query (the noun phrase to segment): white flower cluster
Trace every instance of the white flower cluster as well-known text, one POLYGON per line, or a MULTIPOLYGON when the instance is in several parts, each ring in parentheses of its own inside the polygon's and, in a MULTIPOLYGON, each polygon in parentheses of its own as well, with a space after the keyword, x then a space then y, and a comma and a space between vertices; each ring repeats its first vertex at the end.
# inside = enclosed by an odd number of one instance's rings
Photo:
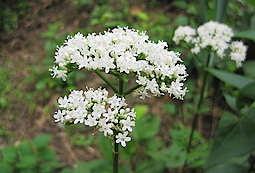
MULTIPOLYGON (((217 56, 221 57, 222 59, 225 55, 225 50, 229 48, 233 50, 230 45, 232 44, 231 39, 234 35, 232 29, 228 27, 229 26, 213 21, 211 21, 204 24, 197 28, 197 30, 194 29, 189 26, 181 26, 177 28, 174 35, 173 40, 176 44, 178 44, 183 40, 188 43, 192 43, 194 46, 191 50, 192 53, 197 54, 203 49, 210 47, 212 51, 216 52, 217 56)), ((243 52, 238 54, 232 53, 230 53, 231 59, 235 61, 236 61, 237 65, 240 66, 240 62, 244 61, 246 55, 246 51, 245 47, 242 42, 238 41, 233 45, 242 45, 240 48, 239 52, 243 52)))
POLYGON ((236 61, 236 63, 237 67, 238 67, 242 66, 242 62, 244 61, 246 56, 247 46, 244 45, 243 42, 237 41, 233 41, 230 46, 231 51, 230 56, 232 60, 236 61))
POLYGON ((129 132, 132 132, 132 126, 135 126, 135 119, 136 115, 134 109, 126 108, 127 105, 124 98, 118 97, 115 95, 108 98, 108 91, 104 89, 99 88, 98 90, 94 90, 91 88, 86 91, 71 91, 70 95, 63 98, 61 96, 58 100, 59 106, 62 109, 57 111, 53 117, 55 118, 55 122, 70 123, 76 124, 79 123, 83 123, 88 126, 97 128, 104 133, 104 136, 116 136, 116 143, 120 143, 124 147, 126 146, 126 142, 130 141, 132 139, 128 135, 129 132))
POLYGON ((151 91, 154 96, 162 95, 167 92, 172 96, 178 99, 182 99, 188 89, 183 88, 183 82, 187 76, 185 65, 179 64, 183 61, 179 58, 180 54, 167 50, 167 43, 159 41, 157 44, 147 39, 149 38, 145 33, 137 31, 133 29, 117 27, 118 28, 106 31, 102 34, 96 35, 95 33, 91 34, 86 37, 79 33, 72 37, 68 37, 67 41, 60 47, 58 49, 55 55, 55 66, 49 71, 52 71, 52 76, 66 80, 67 75, 70 70, 70 66, 80 69, 84 68, 91 71, 96 70, 104 71, 105 73, 116 74, 120 74, 124 73, 128 74, 132 72, 136 73, 138 79, 136 80, 138 84, 142 86, 139 92, 141 98, 145 98, 148 94, 147 91, 151 91))

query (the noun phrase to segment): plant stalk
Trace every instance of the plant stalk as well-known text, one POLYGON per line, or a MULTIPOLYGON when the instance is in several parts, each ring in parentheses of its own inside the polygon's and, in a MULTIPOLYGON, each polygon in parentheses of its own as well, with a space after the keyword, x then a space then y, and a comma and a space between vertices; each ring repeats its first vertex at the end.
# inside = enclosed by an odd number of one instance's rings
MULTIPOLYGON (((116 135, 117 135, 115 132, 114 141, 114 145, 113 160, 113 173, 118 173, 118 161, 119 153, 118 149, 119 145, 120 144, 116 143, 116 135)), ((123 96, 124 88, 124 82, 123 78, 119 78, 119 89, 117 93, 119 96, 123 96)))
POLYGON ((130 94, 132 92, 136 89, 137 89, 142 85, 137 85, 139 84, 136 85, 133 87, 123 92, 125 93, 122 94, 126 95, 130 94))
POLYGON ((209 54, 209 55, 207 59, 206 67, 205 67, 203 76, 202 81, 202 86, 198 102, 196 109, 195 116, 193 120, 191 132, 189 139, 187 150, 187 154, 190 153, 191 145, 193 137, 194 131, 195 130, 199 115, 199 111, 204 97, 205 88, 206 84, 206 80, 207 78, 208 72, 206 68, 209 66, 210 58, 212 54, 209 54))
POLYGON ((116 140, 115 136, 114 139, 115 137, 114 142, 114 146, 113 161, 113 173, 118 173, 118 152, 119 154, 118 148, 119 144, 115 142, 116 140))
POLYGON ((106 81, 106 85, 107 83, 112 89, 115 93, 119 93, 118 89, 104 76, 103 76, 99 70, 96 70, 95 72, 105 83, 106 81))

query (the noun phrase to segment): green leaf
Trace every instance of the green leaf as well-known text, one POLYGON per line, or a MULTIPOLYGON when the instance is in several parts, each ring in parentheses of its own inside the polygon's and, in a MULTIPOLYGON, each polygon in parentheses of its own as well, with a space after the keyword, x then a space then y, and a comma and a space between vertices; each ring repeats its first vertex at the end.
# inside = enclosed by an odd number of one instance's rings
POLYGON ((187 8, 187 13, 190 14, 197 15, 198 13, 197 7, 195 3, 192 3, 188 5, 187 8))
POLYGON ((228 0, 216 0, 216 4, 215 15, 215 21, 217 21, 221 23, 226 11, 228 3, 228 0))
POLYGON ((245 75, 250 77, 255 78, 255 67, 254 69, 255 65, 255 60, 248 60, 250 61, 245 61, 243 64, 243 68, 245 75))
POLYGON ((42 148, 46 147, 51 140, 51 136, 47 134, 43 134, 41 135, 36 137, 33 142, 36 147, 38 148, 42 148))
POLYGON ((176 109, 175 104, 171 103, 165 103, 164 102, 163 107, 170 115, 172 115, 176 114, 176 109))
POLYGON ((150 114, 147 115, 142 118, 141 118, 136 121, 136 125, 133 128, 133 132, 131 134, 134 138, 138 140, 142 140, 150 138, 157 134, 158 130, 159 130, 160 122, 160 118, 157 116, 150 114))
POLYGON ((238 111, 238 108, 236 106, 236 98, 228 94, 224 94, 225 99, 228 105, 234 110, 238 111))
POLYGON ((33 155, 33 151, 31 147, 31 143, 28 141, 24 141, 26 142, 23 142, 19 144, 19 148, 23 155, 33 155))
POLYGON ((2 150, 3 159, 6 160, 6 161, 11 163, 15 161, 17 157, 17 152, 15 147, 13 146, 6 146, 8 147, 4 147, 2 150))
POLYGON ((13 173, 13 171, 11 167, 6 163, 0 163, 0 167, 1 173, 13 173))
POLYGON ((255 82, 251 82, 253 83, 249 83, 242 88, 241 87, 240 94, 246 97, 254 100, 255 98, 255 82))
POLYGON ((38 150, 38 157, 43 158, 45 160, 50 161, 54 161, 56 159, 56 155, 50 148, 46 147, 44 148, 42 148, 38 150))
POLYGON ((209 69, 208 71, 214 76, 220 80, 226 83, 228 83, 237 88, 240 89, 242 88, 249 83, 253 82, 255 81, 251 78, 244 76, 236 74, 229 72, 224 71, 215 69, 209 69))
POLYGON ((136 120, 140 119, 141 117, 145 115, 148 111, 149 107, 148 105, 144 105, 138 104, 140 105, 136 105, 134 108, 134 112, 136 112, 136 120))
POLYGON ((174 1, 173 4, 175 6, 182 9, 186 9, 187 5, 188 4, 184 1, 174 1))
POLYGON ((255 9, 255 1, 253 0, 245 0, 245 1, 255 9))
POLYGON ((108 138, 103 135, 103 133, 100 133, 98 137, 98 142, 97 142, 99 146, 100 150, 108 160, 112 160, 113 150, 112 145, 108 138))
POLYGON ((218 165, 207 170, 205 173, 243 173, 247 172, 247 167, 244 167, 243 165, 236 163, 224 163, 220 165, 218 165))
POLYGON ((75 173, 98 173, 96 172, 101 173, 111 173, 112 171, 111 167, 112 169, 111 163, 109 163, 109 161, 102 159, 96 159, 98 160, 94 160, 87 162, 78 162, 77 164, 77 168, 72 172, 75 173))
POLYGON ((236 157, 231 159, 228 161, 214 167, 210 168, 209 169, 204 172, 206 173, 244 173, 248 171, 248 168, 249 166, 247 161, 248 159, 246 155, 241 157, 236 157))
POLYGON ((237 38, 241 38, 250 40, 255 41, 255 30, 248 30, 246 31, 242 31, 235 33, 234 37, 237 38))
POLYGON ((138 164, 136 168, 135 173, 158 173, 163 171, 164 167, 164 166, 163 162, 159 161, 146 159, 147 160, 144 160, 140 163, 138 164))
POLYGON ((32 155, 25 155, 21 157, 20 156, 20 161, 16 164, 17 168, 22 169, 26 168, 29 169, 33 168, 36 164, 37 166, 38 161, 36 157, 32 155))
POLYGON ((149 21, 150 18, 147 13, 143 12, 139 12, 137 15, 137 17, 144 21, 149 21))
POLYGON ((187 25, 188 25, 188 18, 185 16, 179 16, 175 18, 174 23, 179 26, 180 25, 184 25, 182 26, 187 25))
POLYGON ((255 149, 255 135, 254 131, 255 123, 254 114, 255 110, 254 103, 243 116, 236 122, 233 116, 229 114, 223 116, 221 122, 220 120, 219 128, 217 131, 213 144, 210 150, 208 158, 206 160, 205 167, 208 168, 221 164, 231 158, 241 156, 250 152, 255 149))
POLYGON ((52 173, 53 171, 53 169, 51 165, 47 163, 43 163, 39 165, 40 167, 40 172, 43 173, 52 173))
POLYGON ((155 160, 157 160, 162 162, 167 166, 165 167, 172 168, 176 168, 182 166, 185 162, 186 156, 186 152, 182 147, 174 146, 169 147, 171 148, 164 149, 157 152, 149 153, 150 156, 155 160))

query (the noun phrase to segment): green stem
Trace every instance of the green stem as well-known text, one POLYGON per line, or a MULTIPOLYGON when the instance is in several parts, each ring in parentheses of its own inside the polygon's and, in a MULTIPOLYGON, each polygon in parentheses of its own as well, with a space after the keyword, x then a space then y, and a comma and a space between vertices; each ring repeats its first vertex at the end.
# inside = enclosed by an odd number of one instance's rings
POLYGON ((128 95, 129 94, 140 87, 142 85, 137 85, 139 84, 136 85, 133 87, 125 91, 124 91, 123 95, 128 95))
POLYGON ((124 90, 124 81, 120 76, 119 81, 119 90, 118 94, 119 96, 123 96, 124 90))
MULTIPOLYGON (((204 69, 204 72, 202 80, 202 86, 198 102, 196 109, 195 116, 193 120, 191 132, 189 139, 187 150, 187 153, 190 153, 191 145, 194 132, 194 131, 196 127, 197 122, 199 115, 199 111, 204 97, 204 93, 206 84, 207 74, 208 76, 208 71, 204 69)), ((210 57, 211 55, 210 53, 207 59, 206 67, 208 67, 210 61, 210 57)))
MULTIPOLYGON (((213 55, 211 54, 209 54, 207 59, 206 66, 207 67, 203 68, 204 72, 202 80, 202 86, 198 102, 196 109, 196 110, 192 124, 192 127, 191 132, 189 138, 187 149, 187 154, 189 154, 191 150, 192 142, 193 137, 194 133, 197 123, 199 115, 200 107, 201 107, 204 96, 205 89, 207 76, 208 74, 207 68, 209 65, 211 56, 213 55)), ((185 160, 184 166, 182 168, 182 172, 184 172, 184 171, 187 166, 187 160, 185 160)))
MULTIPOLYGON (((116 143, 116 135, 118 134, 114 133, 114 145, 113 160, 113 173, 118 173, 118 157, 119 153, 118 149, 119 145, 120 144, 116 143)), ((123 78, 120 77, 119 80, 119 91, 116 93, 120 96, 123 96, 124 85, 124 81, 123 78)))
POLYGON ((95 72, 102 80, 106 82, 106 84, 108 84, 116 94, 117 93, 119 92, 117 88, 104 76, 103 76, 99 70, 96 70, 95 72))
POLYGON ((118 148, 119 144, 115 142, 116 141, 116 137, 114 137, 114 146, 113 159, 113 173, 118 173, 118 155, 119 153, 118 148))

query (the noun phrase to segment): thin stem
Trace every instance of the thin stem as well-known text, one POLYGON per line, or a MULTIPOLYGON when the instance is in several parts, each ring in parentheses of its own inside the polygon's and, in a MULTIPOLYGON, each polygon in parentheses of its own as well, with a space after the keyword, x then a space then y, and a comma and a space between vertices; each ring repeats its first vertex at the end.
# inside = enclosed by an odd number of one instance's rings
MULTIPOLYGON (((118 173, 118 157, 119 153, 118 149, 119 145, 120 144, 116 143, 116 135, 117 135, 115 132, 114 139, 114 145, 113 160, 113 173, 118 173)), ((119 96, 123 96, 124 85, 124 81, 123 78, 120 77, 119 80, 119 89, 117 93, 119 96)))
POLYGON ((119 90, 118 94, 121 96, 123 96, 124 90, 124 80, 121 78, 119 78, 119 90))
POLYGON ((118 173, 118 155, 119 153, 118 148, 119 144, 115 142, 116 141, 116 137, 114 141, 114 146, 113 159, 113 173, 118 173))
MULTIPOLYGON (((204 72, 202 80, 202 86, 198 102, 196 109, 196 110, 192 124, 192 127, 191 132, 189 138, 187 149, 187 154, 189 154, 191 149, 192 143, 192 141, 194 133, 197 123, 199 115, 200 107, 201 107, 204 96, 206 81, 208 73, 207 69, 206 68, 208 67, 210 60, 212 54, 209 54, 207 59, 206 66, 203 70, 204 70, 204 72)), ((185 163, 182 169, 182 173, 183 172, 187 165, 186 161, 188 160, 185 160, 185 163)))
MULTIPOLYGON (((198 103, 196 109, 195 116, 193 120, 191 133, 190 136, 187 149, 187 153, 189 153, 190 152, 192 140, 195 128, 196 128, 197 121, 199 116, 199 111, 203 100, 205 88, 206 82, 208 71, 204 69, 204 72, 202 80, 203 83, 202 84, 201 92, 199 98, 198 103)), ((207 59, 206 67, 208 67, 210 60, 210 53, 207 59)))
POLYGON ((125 91, 124 91, 123 95, 127 95, 134 91, 136 89, 140 87, 142 85, 137 85, 139 84, 136 85, 133 87, 125 91))
POLYGON ((104 81, 110 86, 115 93, 118 93, 119 92, 117 88, 104 76, 103 76, 99 70, 96 70, 95 73, 104 81))

